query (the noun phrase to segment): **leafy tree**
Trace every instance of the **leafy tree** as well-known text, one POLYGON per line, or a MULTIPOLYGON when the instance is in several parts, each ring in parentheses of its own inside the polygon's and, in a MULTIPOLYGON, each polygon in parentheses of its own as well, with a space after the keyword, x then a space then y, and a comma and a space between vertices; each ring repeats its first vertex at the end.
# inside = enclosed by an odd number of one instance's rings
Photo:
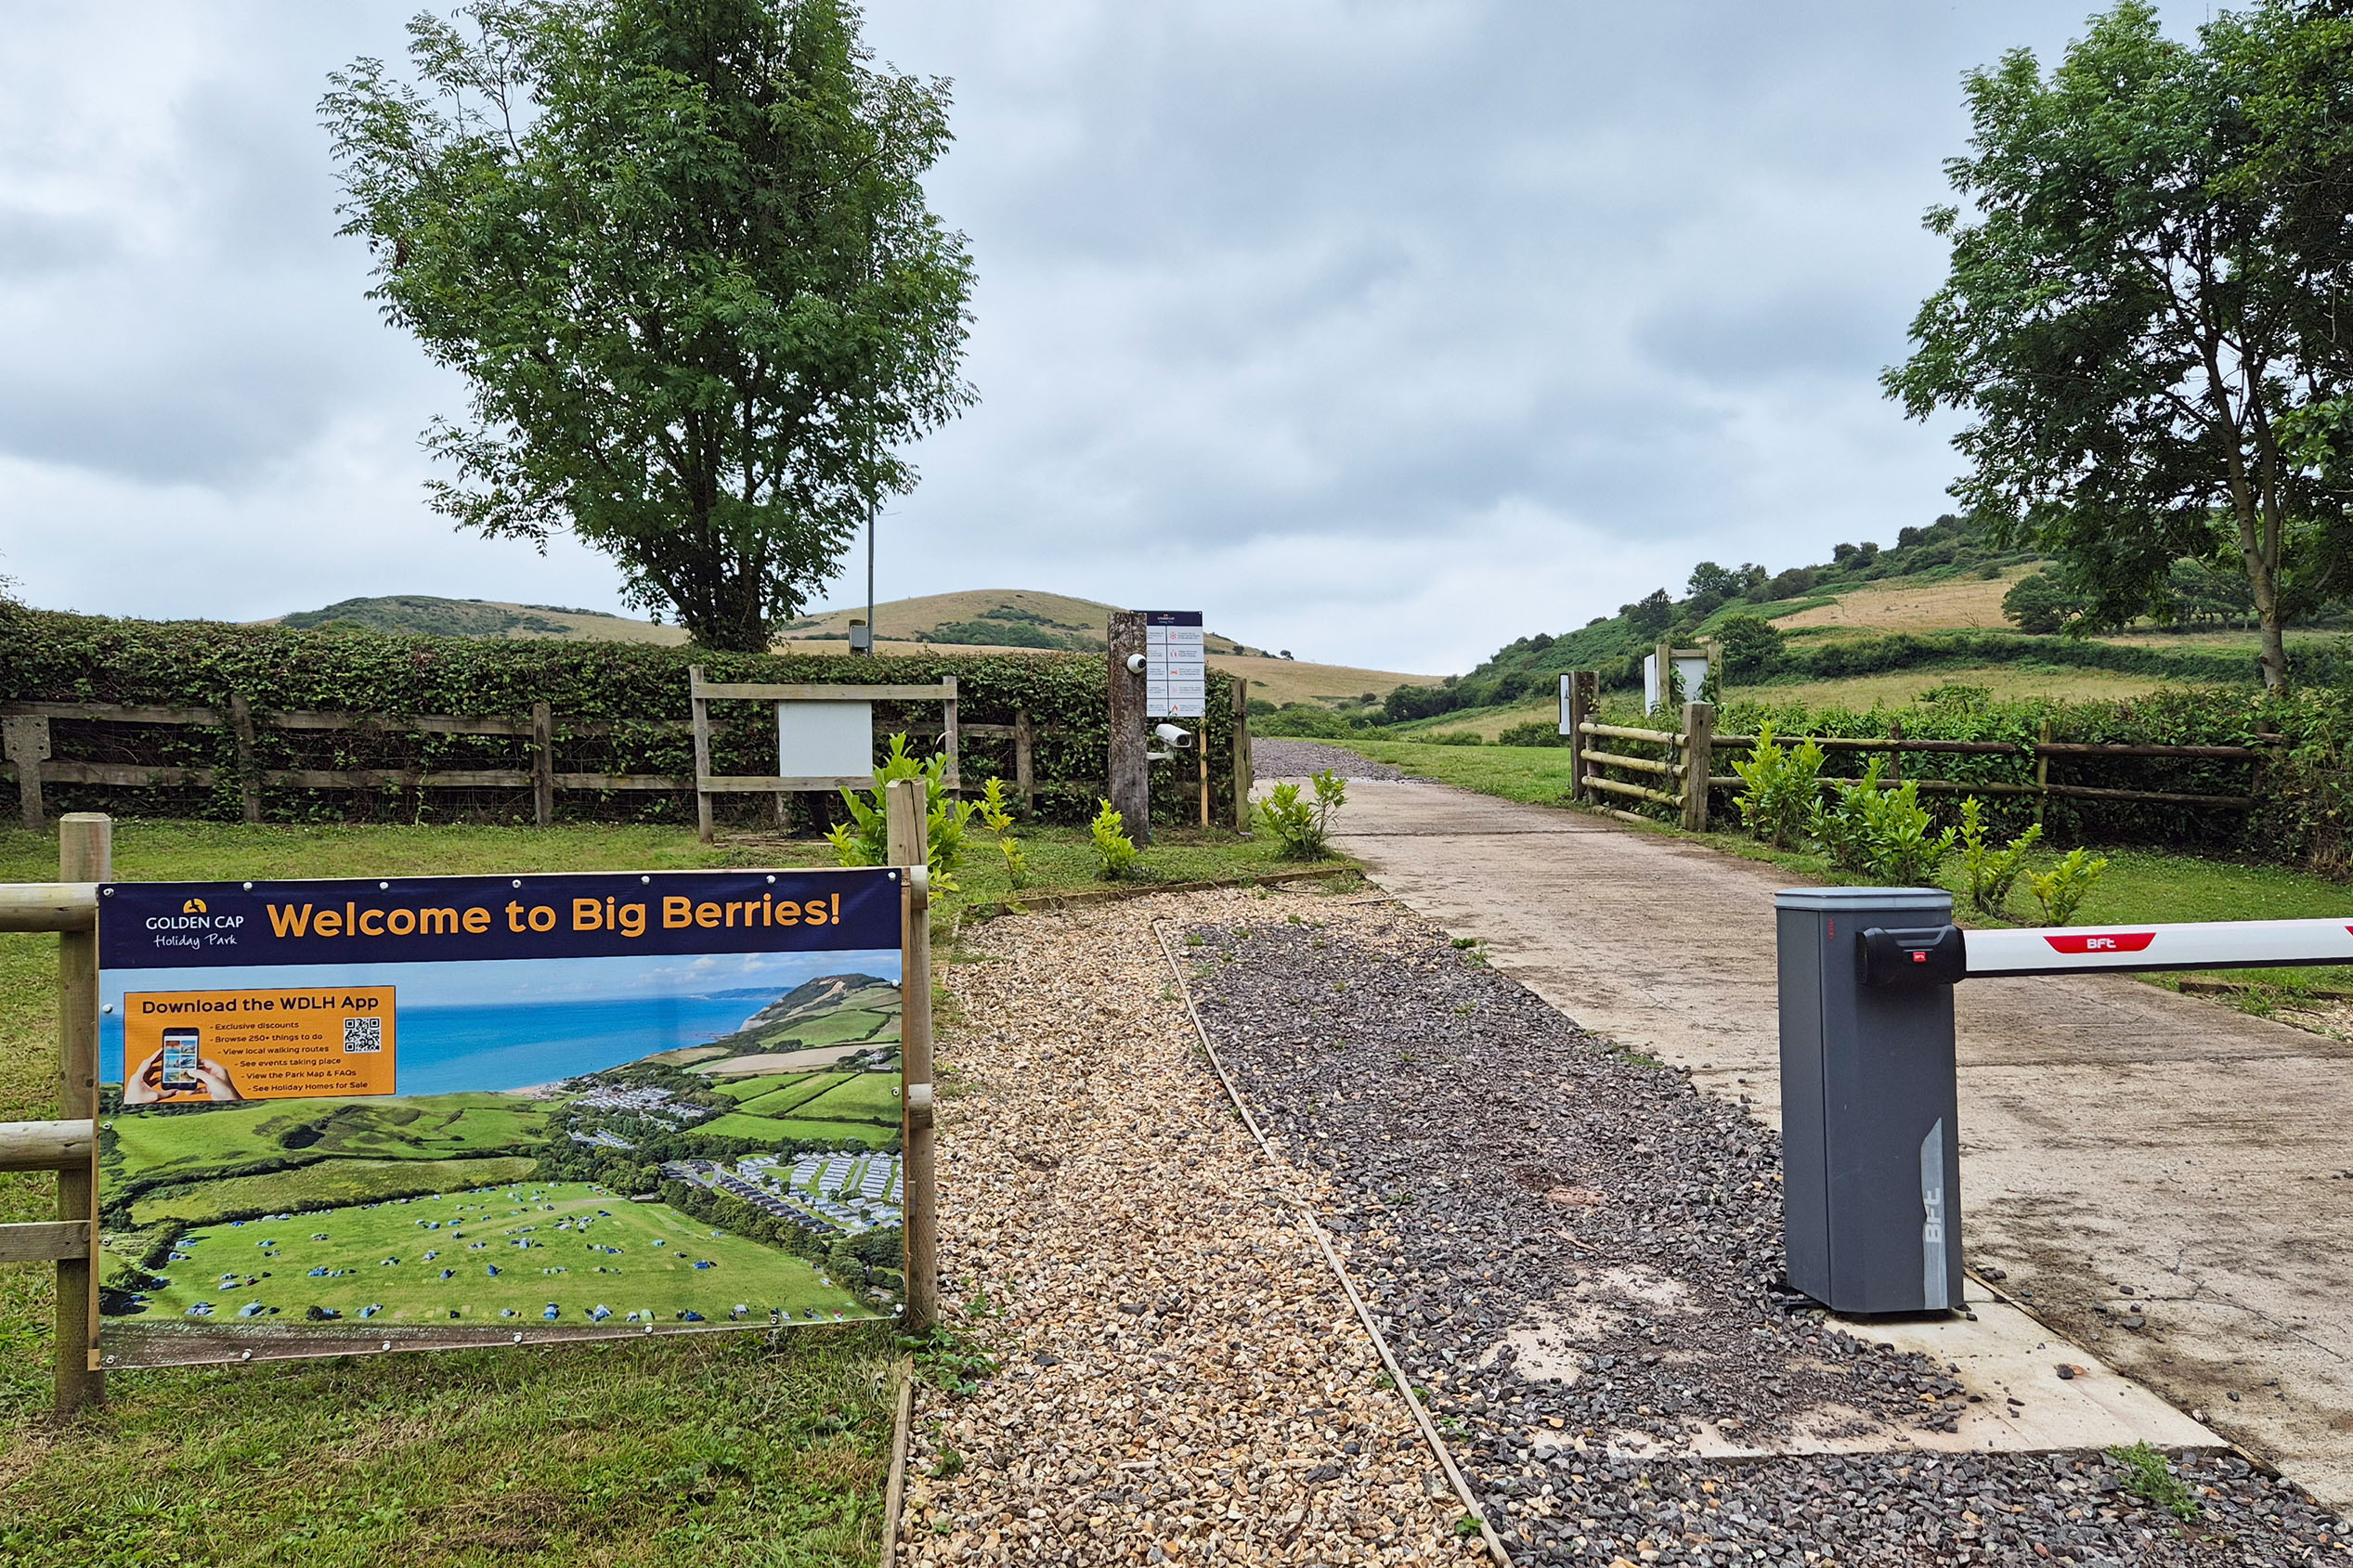
POLYGON ((700 643, 759 651, 831 573, 876 497, 912 487, 914 472, 891 448, 949 419, 973 397, 958 376, 971 271, 963 236, 946 231, 926 207, 919 179, 948 145, 946 83, 870 70, 849 0, 480 0, 448 21, 425 14, 410 23, 415 85, 366 58, 334 76, 321 108, 343 172, 344 231, 369 240, 382 312, 472 383, 471 419, 434 421, 423 441, 457 475, 430 486, 436 509, 484 535, 544 541, 561 528, 615 557, 632 603, 672 612, 700 643))
POLYGON ((1742 613, 1727 615, 1716 624, 1715 631, 1722 646, 1725 673, 1737 676, 1770 674, 1781 662, 1783 651, 1783 633, 1769 622, 1755 615, 1742 613))
POLYGON ((1693 596, 1714 594, 1721 601, 1741 592, 1748 584, 1742 573, 1722 566, 1713 562, 1701 562, 1693 570, 1688 580, 1687 590, 1693 596))
POLYGON ((2004 616, 2026 634, 2053 635, 2078 626, 2085 613, 2084 598, 2064 587, 2048 572, 2037 571, 2017 580, 2006 593, 2001 603, 2004 616))
POLYGON ((2166 610, 2176 560, 2236 561, 2259 615, 2266 686, 2285 682, 2284 626, 2348 590, 2347 490, 2328 463, 2324 418, 2344 392, 2333 300, 2300 249, 2320 235, 2341 249, 2343 202, 2308 219, 2277 184, 2282 170, 2302 168, 2353 81, 2343 24, 2288 0, 2270 0, 2207 26, 2195 47, 2164 38, 2152 6, 2128 0, 2099 18, 2047 78, 2025 49, 1966 79, 1974 128, 1969 155, 1948 162, 1950 180, 1970 208, 1938 207, 1927 223, 1952 244, 1947 283, 1922 305, 1910 332, 1917 351, 1882 382, 1916 418, 1950 406, 1975 417, 1955 444, 1971 468, 1952 489, 2001 546, 2030 539, 2060 559, 2086 591, 2085 625, 2104 628, 2166 610))
POLYGON ((1654 591, 1637 603, 1621 606, 1620 613, 1632 629, 1643 635, 1654 637, 1668 630, 1674 619, 1674 604, 1663 588, 1654 591))

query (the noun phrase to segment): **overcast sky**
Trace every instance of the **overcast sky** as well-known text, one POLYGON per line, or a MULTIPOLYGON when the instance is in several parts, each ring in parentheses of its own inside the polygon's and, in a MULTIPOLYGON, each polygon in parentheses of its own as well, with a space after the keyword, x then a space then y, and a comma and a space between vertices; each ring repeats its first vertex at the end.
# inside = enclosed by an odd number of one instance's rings
MULTIPOLYGON (((880 595, 1033 587, 1144 608, 1202 607, 1216 630, 1309 656, 1427 673, 1463 669, 1514 636, 1571 628, 1711 559, 1787 566, 1936 516, 1954 469, 1944 429, 1908 424, 1875 384, 1944 262, 1918 216, 1944 194, 1940 160, 1963 149, 1960 73, 2022 44, 2048 58, 2083 26, 2081 1, 1497 4, 875 0, 867 32, 880 58, 955 81, 956 145, 931 182, 935 210, 970 236, 979 279, 968 372, 981 403, 915 452, 924 482, 883 516, 880 595)), ((365 302, 365 249, 335 236, 333 174, 315 110, 328 72, 359 55, 399 56, 410 5, 11 3, 0 62, 0 566, 35 604, 131 616, 254 618, 356 595, 409 591, 617 609, 613 570, 568 541, 546 554, 456 533, 422 505, 419 429, 464 395, 365 302)), ((863 598, 863 577, 836 584, 830 603, 863 598)), ((2170 8, 2179 31, 2204 18, 2204 5, 2170 8)))

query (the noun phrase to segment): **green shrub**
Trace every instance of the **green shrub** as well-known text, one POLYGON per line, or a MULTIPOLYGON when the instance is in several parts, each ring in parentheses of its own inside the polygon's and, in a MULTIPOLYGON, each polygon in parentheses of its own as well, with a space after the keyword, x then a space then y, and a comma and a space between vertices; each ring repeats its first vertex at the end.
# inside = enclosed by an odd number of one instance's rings
POLYGON ((1749 760, 1732 759, 1731 765, 1745 785, 1736 803, 1751 835, 1777 849, 1788 848, 1800 836, 1821 795, 1819 777, 1825 758, 1822 749, 1811 737, 1797 747, 1786 750, 1777 744, 1770 721, 1760 725, 1756 746, 1749 760))
POLYGON ((834 825, 826 834, 841 866, 867 866, 888 864, 887 784, 902 780, 922 780, 927 805, 927 858, 931 888, 942 892, 958 890, 953 873, 960 861, 967 825, 977 805, 950 799, 944 783, 945 759, 942 755, 922 761, 908 754, 904 733, 890 736, 888 758, 876 771, 876 788, 864 794, 845 788, 840 793, 852 819, 850 823, 834 825))
POLYGON ((1567 746, 1571 738, 1559 732, 1557 721, 1529 720, 1505 729, 1499 733, 1495 743, 1500 745, 1552 747, 1567 746))
POLYGON ((1264 829, 1280 843, 1284 858, 1314 861, 1328 856, 1329 822, 1346 801, 1345 783, 1336 772, 1327 770, 1313 775, 1314 800, 1304 799, 1299 784, 1287 782, 1275 785, 1256 808, 1256 819, 1264 829))
POLYGON ((1007 870, 1009 886, 1017 890, 1028 886, 1029 873, 1025 851, 1011 831, 1015 823, 1004 797, 1004 781, 994 777, 988 780, 979 808, 982 821, 992 831, 1007 870))
POLYGON ((1291 703, 1252 720, 1254 733, 1271 738, 1300 738, 1342 739, 1362 732, 1369 726, 1362 720, 1311 703, 1291 703))
POLYGON ((2073 849, 2048 872, 2028 876, 2028 888, 2043 909, 2046 926, 2066 926, 2110 864, 2104 857, 2096 858, 2086 849, 2079 848, 2073 849))
POLYGON ((2024 867, 2028 854, 2042 836, 2042 823, 2032 823, 2001 849, 1992 848, 1984 833, 1982 802, 1974 796, 1966 798, 1961 807, 1960 840, 1970 902, 1980 913, 2000 916, 2011 888, 2024 867))
POLYGON ((1102 881, 1132 880, 1138 869, 1139 850, 1124 831, 1124 816, 1103 798, 1098 812, 1090 824, 1094 849, 1098 858, 1097 877, 1102 881))
POLYGON ((1952 827, 1934 830, 1931 813, 1918 804, 1918 781, 1907 781, 1896 789, 1881 791, 1863 802, 1866 854, 1864 872, 1878 885, 1887 887, 1936 886, 1942 863, 1951 850, 1956 835, 1952 827))
POLYGON ((1447 745, 1467 745, 1476 746, 1485 744, 1475 731, 1449 731, 1425 734, 1418 737, 1428 744, 1447 745))
POLYGON ((1858 781, 1833 783, 1827 794, 1816 798, 1808 809, 1805 829, 1835 867, 1861 874, 1869 863, 1867 804, 1878 797, 1884 759, 1875 758, 1858 781))

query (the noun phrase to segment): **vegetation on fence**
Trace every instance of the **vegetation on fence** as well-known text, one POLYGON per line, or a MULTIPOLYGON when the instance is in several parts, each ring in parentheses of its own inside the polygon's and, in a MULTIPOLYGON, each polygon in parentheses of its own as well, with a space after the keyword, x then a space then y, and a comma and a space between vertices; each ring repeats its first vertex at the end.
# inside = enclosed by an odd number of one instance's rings
MULTIPOLYGON (((963 723, 1008 724, 1021 709, 1033 719, 1039 816, 1084 823, 1102 788, 1108 744, 1104 660, 1098 655, 1062 654, 893 655, 857 660, 826 654, 742 654, 640 643, 451 638, 202 623, 144 623, 0 607, 0 700, 210 706, 224 711, 240 693, 257 709, 527 717, 536 700, 552 704, 564 771, 692 776, 686 670, 699 663, 713 681, 927 684, 956 676, 963 723)), ((235 820, 240 811, 230 729, 103 725, 60 720, 52 726, 58 758, 214 768, 222 780, 209 791, 50 784, 50 809, 235 820)), ((261 768, 470 770, 525 766, 518 738, 359 732, 264 732, 256 737, 261 768)), ((265 810, 278 820, 508 820, 529 813, 529 792, 306 791, 272 789, 265 810)), ((722 773, 769 774, 776 765, 774 718, 763 703, 714 704, 713 768, 722 773)), ((691 821, 692 797, 650 791, 602 796, 567 791, 558 800, 563 816, 604 820, 691 821)), ((1213 798, 1230 798, 1231 678, 1212 669, 1199 742, 1211 760, 1213 798)), ((1198 813, 1198 776, 1190 769, 1153 769, 1154 821, 1182 823, 1198 813)), ((1011 740, 966 736, 962 770, 968 788, 1013 772, 1011 740)), ((878 704, 879 730, 937 732, 937 704, 878 704)), ((722 810, 768 813, 766 798, 735 797, 722 810)))

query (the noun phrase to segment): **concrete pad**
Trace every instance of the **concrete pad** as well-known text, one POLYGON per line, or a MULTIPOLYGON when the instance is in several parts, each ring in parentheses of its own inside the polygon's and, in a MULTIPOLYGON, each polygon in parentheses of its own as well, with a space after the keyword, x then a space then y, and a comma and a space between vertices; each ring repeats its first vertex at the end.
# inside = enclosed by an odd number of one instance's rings
MULTIPOLYGON (((2204 1408, 2215 1432, 2264 1456, 2334 1508, 2353 1507, 2353 1046, 2120 976, 1970 981, 1956 991, 1963 1161, 1958 1179, 1970 1266, 1996 1269, 2029 1313, 2183 1409, 2204 1408), (2119 1326, 2137 1302, 2142 1328, 2119 1326)), ((1694 1082, 1777 1126, 1777 1039, 1772 895, 1788 875, 1691 840, 1619 825, 1591 814, 1526 806, 1426 783, 1357 782, 1338 823, 1340 847, 1363 861, 1381 888, 1456 935, 1485 939, 1489 960, 1581 1025, 1693 1071, 1694 1082)))

